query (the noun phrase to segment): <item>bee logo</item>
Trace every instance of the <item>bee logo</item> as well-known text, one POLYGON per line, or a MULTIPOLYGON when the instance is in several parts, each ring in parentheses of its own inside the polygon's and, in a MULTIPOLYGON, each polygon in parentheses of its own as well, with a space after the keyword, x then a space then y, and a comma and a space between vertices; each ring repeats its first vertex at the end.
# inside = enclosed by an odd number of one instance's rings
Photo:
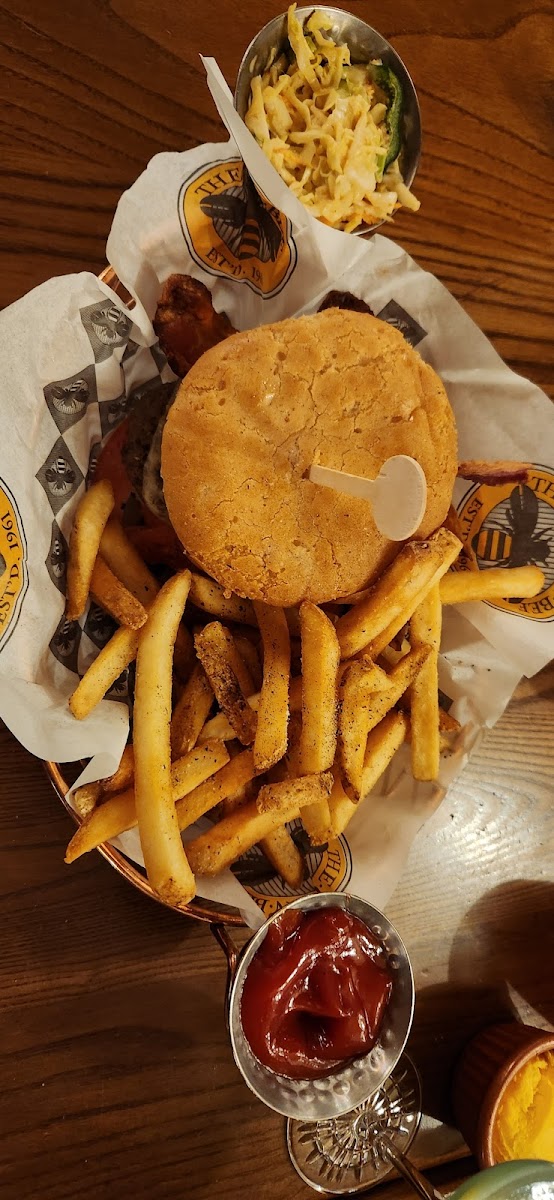
POLYGON ((76 475, 69 463, 63 456, 59 455, 45 470, 45 478, 47 487, 51 494, 57 498, 67 496, 73 489, 76 479, 76 475))
POLYGON ((191 254, 197 263, 212 274, 231 277, 245 283, 260 295, 269 296, 277 294, 285 284, 296 264, 296 248, 291 232, 290 221, 259 193, 240 158, 203 168, 183 184, 179 199, 179 214, 184 235, 191 254))
POLYGON ((344 835, 321 847, 312 847, 299 820, 294 820, 288 828, 305 861, 306 878, 300 887, 295 891, 279 877, 257 845, 245 854, 233 868, 233 872, 259 906, 265 917, 270 916, 299 895, 307 895, 313 892, 341 892, 346 890, 352 874, 352 860, 349 846, 344 835))
POLYGON ((90 316, 90 323, 99 341, 105 345, 112 346, 124 344, 128 338, 131 326, 131 321, 118 307, 112 305, 107 308, 100 307, 93 310, 90 316))
POLYGON ((79 379, 67 385, 53 384, 51 390, 51 398, 53 406, 60 414, 72 416, 81 412, 86 406, 89 396, 89 388, 85 380, 79 379))
POLYGON ((484 526, 472 540, 472 544, 478 558, 484 563, 513 567, 542 564, 546 566, 550 557, 553 553, 554 539, 554 512, 552 518, 552 525, 546 529, 547 537, 536 533, 539 516, 539 503, 536 495, 532 489, 526 485, 517 485, 510 493, 508 511, 504 519, 508 529, 496 525, 484 526))
POLYGON ((471 487, 464 498, 459 515, 466 543, 473 548, 480 570, 497 566, 517 567, 536 564, 544 571, 545 585, 540 595, 530 600, 516 597, 495 601, 493 606, 531 618, 543 620, 554 620, 554 472, 541 466, 532 466, 527 484, 514 486, 512 482, 501 486, 477 485, 471 487))

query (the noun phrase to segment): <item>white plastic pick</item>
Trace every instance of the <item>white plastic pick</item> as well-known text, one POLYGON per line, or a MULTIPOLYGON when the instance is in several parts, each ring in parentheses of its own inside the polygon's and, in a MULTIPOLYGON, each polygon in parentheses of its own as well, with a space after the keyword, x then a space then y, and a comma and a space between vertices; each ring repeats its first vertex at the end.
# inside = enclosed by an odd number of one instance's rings
POLYGON ((397 455, 388 459, 381 469, 377 478, 373 480, 314 464, 310 469, 309 478, 311 482, 331 488, 341 493, 368 500, 371 504, 374 521, 380 533, 390 541, 404 541, 416 532, 422 520, 426 508, 427 490, 426 478, 423 469, 417 461, 406 455, 397 455))

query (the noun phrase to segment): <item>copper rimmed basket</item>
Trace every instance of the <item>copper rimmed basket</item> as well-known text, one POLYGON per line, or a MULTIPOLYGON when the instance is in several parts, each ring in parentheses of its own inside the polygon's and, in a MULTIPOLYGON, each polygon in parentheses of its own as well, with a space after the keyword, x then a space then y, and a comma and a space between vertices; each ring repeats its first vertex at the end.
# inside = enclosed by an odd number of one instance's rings
MULTIPOLYGON (((238 910, 229 906, 218 905, 206 899, 197 896, 188 906, 179 908, 169 905, 172 910, 194 919, 219 927, 224 924, 228 926, 245 926, 244 919, 238 910)), ((124 879, 144 894, 159 903, 163 903, 151 888, 144 870, 107 842, 98 848, 102 855, 124 879)), ((45 761, 44 766, 48 777, 57 795, 76 823, 80 823, 79 817, 66 798, 71 784, 60 764, 52 761, 45 761)), ((134 301, 122 284, 112 267, 108 266, 101 272, 99 279, 110 287, 129 310, 134 307, 134 301)))

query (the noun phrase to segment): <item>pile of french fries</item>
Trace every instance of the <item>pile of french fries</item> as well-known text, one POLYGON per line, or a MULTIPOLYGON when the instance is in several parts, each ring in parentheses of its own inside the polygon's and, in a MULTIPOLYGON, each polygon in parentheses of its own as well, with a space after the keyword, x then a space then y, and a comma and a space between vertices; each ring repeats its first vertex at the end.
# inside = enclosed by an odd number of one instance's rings
POLYGON ((74 717, 84 720, 132 660, 136 660, 132 745, 127 746, 114 776, 76 789, 72 801, 82 820, 66 851, 67 863, 138 824, 146 870, 153 890, 168 904, 184 908, 196 894, 196 875, 217 875, 257 843, 271 864, 293 890, 301 886, 305 869, 303 858, 286 825, 299 818, 312 845, 319 846, 340 835, 406 740, 410 743, 412 773, 417 780, 433 780, 438 776, 440 752, 460 727, 439 705, 438 663, 443 605, 513 595, 530 598, 545 585, 538 567, 455 572, 449 571, 464 548, 450 521, 424 542, 407 542, 380 578, 367 592, 320 607, 306 601, 290 611, 239 598, 191 568, 175 574, 161 587, 113 516, 113 491, 105 480, 87 490, 77 510, 69 551, 67 616, 76 620, 83 614, 89 594, 116 619, 120 626, 83 676, 69 702, 74 717), (211 828, 184 845, 180 834, 208 814, 211 828))

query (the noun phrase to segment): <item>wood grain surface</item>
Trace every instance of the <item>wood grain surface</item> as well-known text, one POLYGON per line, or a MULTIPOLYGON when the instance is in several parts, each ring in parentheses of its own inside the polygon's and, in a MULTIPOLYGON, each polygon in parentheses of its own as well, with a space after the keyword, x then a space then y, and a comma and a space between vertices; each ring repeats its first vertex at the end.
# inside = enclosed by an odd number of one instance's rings
MULTIPOLYGON (((234 1068, 223 1018, 224 962, 207 928, 178 917, 131 891, 97 855, 64 868, 62 854, 72 826, 39 766, 4 730, 0 735, 0 900, 1 940, 0 1193, 5 1200, 142 1200, 255 1196, 265 1200, 306 1200, 312 1194, 297 1178, 286 1157, 283 1123, 251 1097, 234 1068)), ((51 275, 103 268, 107 233, 118 197, 157 152, 224 137, 203 78, 198 52, 215 54, 230 83, 252 33, 282 8, 279 1, 208 0, 204 5, 161 0, 4 0, 0 5, 0 133, 2 176, 0 195, 0 303, 5 306, 51 275)), ((523 0, 400 0, 350 0, 348 7, 390 37, 414 76, 422 107, 424 146, 417 187, 422 213, 399 217, 389 234, 444 282, 488 335, 507 362, 554 395, 552 228, 552 81, 553 7, 523 0)), ((550 1029, 554 1024, 554 818, 551 805, 554 752, 554 672, 553 668, 523 684, 498 725, 490 732, 413 848, 407 871, 387 910, 411 950, 418 998, 410 1051, 423 1076, 425 1113, 449 1122, 451 1069, 465 1040, 485 1022, 513 1013, 550 1029)), ((448 1190, 473 1167, 469 1160, 442 1166, 435 1178, 448 1190)), ((395 1182, 378 1193, 391 1200, 409 1197, 405 1185, 395 1182)))

